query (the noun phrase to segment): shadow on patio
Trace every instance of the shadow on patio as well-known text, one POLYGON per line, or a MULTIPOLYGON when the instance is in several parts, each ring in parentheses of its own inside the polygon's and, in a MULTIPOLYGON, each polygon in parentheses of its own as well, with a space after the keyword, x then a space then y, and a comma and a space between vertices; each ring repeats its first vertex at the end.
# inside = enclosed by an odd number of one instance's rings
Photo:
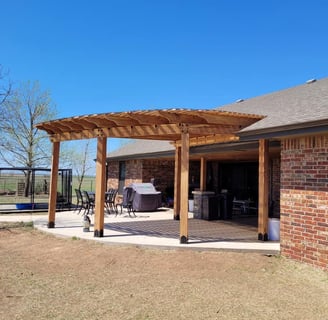
MULTIPOLYGON (((257 217, 246 217, 244 218, 235 218, 232 220, 219 220, 209 221, 197 219, 188 219, 189 238, 193 243, 198 242, 216 242, 220 241, 249 242, 257 241, 257 217)), ((133 220, 125 222, 115 222, 105 223, 105 229, 127 234, 125 235, 138 235, 162 238, 166 238, 179 239, 179 222, 173 219, 161 220, 138 221, 137 218, 133 220)))

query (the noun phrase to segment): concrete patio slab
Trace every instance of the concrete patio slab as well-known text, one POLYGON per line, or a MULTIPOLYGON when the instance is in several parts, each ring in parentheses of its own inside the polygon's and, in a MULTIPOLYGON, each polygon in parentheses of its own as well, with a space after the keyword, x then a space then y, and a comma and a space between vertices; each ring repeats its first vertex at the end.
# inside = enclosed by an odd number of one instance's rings
POLYGON ((83 217, 75 211, 61 211, 56 213, 55 228, 51 229, 47 228, 47 215, 34 214, 22 215, 14 215, 12 214, 0 215, 0 221, 33 221, 34 227, 42 231, 63 237, 73 237, 90 240, 113 245, 130 245, 152 247, 158 247, 166 249, 222 250, 258 252, 269 254, 276 254, 280 252, 280 243, 276 241, 272 241, 262 242, 257 240, 257 229, 254 223, 249 219, 239 219, 227 221, 208 221, 197 219, 193 219, 193 214, 189 212, 189 218, 188 222, 189 230, 189 239, 188 244, 180 244, 179 239, 179 221, 173 220, 173 213, 172 209, 165 209, 154 212, 136 212, 137 217, 131 217, 125 212, 121 215, 110 214, 105 216, 104 237, 98 238, 94 237, 93 232, 93 222, 94 216, 91 214, 91 227, 89 232, 83 232, 83 217))

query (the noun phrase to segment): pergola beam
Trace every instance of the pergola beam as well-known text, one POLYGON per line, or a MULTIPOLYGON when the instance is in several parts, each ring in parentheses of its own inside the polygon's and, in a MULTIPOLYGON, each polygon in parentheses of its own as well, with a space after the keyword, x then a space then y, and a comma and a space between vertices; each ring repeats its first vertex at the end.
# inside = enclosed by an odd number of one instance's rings
MULTIPOLYGON (((220 143, 226 143, 230 142, 239 141, 239 137, 234 134, 213 134, 209 135, 207 132, 207 135, 200 136, 196 137, 191 137, 189 141, 189 145, 190 147, 195 146, 206 145, 220 143)), ((179 140, 180 141, 176 141, 176 145, 181 145, 181 141, 179 140)), ((209 131, 212 133, 211 129, 209 131)))
POLYGON ((154 139, 165 138, 166 136, 166 140, 178 140, 180 137, 181 127, 180 129, 180 124, 165 124, 161 125, 153 125, 135 126, 103 128, 88 129, 74 132, 75 131, 62 132, 51 135, 51 141, 64 141, 84 139, 97 138, 100 134, 107 137, 118 138, 140 138, 153 137, 154 139))
POLYGON ((269 188, 269 140, 260 139, 259 142, 259 188, 258 211, 258 240, 268 241, 268 210, 269 188))
POLYGON ((54 228, 55 226, 56 205, 57 199, 57 189, 58 175, 59 163, 60 143, 55 141, 52 145, 52 157, 51 170, 50 187, 48 216, 48 228, 54 228))
POLYGON ((200 162, 200 191, 205 191, 206 189, 206 175, 207 169, 206 171, 207 162, 205 158, 203 157, 201 157, 200 162))
POLYGON ((105 189, 106 167, 106 159, 107 137, 98 137, 97 142, 97 148, 96 171, 96 182, 95 205, 95 209, 94 232, 94 237, 103 237, 104 231, 104 206, 105 194, 106 190, 105 189))
POLYGON ((181 170, 180 175, 181 173, 180 197, 180 243, 184 244, 188 242, 188 204, 189 182, 189 134, 186 128, 182 130, 181 137, 181 170))
POLYGON ((174 183, 174 219, 179 221, 180 217, 180 212, 181 192, 181 146, 176 146, 175 155, 175 162, 174 183))
MULTIPOLYGON (((100 128, 88 130, 64 132, 50 135, 51 142, 56 142, 76 140, 96 138, 99 136, 103 136, 115 138, 128 138, 141 139, 164 140, 176 141, 176 145, 181 145, 180 135, 181 129, 181 125, 174 125, 170 125, 136 126, 108 128, 100 128)), ((208 127, 202 128, 195 128, 189 126, 190 146, 207 145, 207 144, 222 143, 237 141, 240 139, 235 134, 223 133, 225 131, 221 128, 208 127), (208 132, 212 132, 209 136, 208 132)))

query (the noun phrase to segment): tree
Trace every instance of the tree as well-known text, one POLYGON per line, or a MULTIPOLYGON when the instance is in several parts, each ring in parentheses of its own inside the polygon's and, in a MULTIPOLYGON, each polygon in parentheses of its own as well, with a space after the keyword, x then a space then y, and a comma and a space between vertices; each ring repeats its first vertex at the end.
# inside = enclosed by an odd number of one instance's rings
MULTIPOLYGON (((8 95, 0 107, 2 119, 0 123, 0 128, 2 133, 0 143, 0 157, 3 162, 12 167, 23 166, 21 167, 34 168, 40 166, 48 166, 50 163, 50 144, 46 134, 42 131, 36 130, 35 125, 36 123, 48 120, 56 116, 56 110, 51 100, 49 91, 42 91, 38 82, 28 82, 23 84, 8 97, 8 95)), ((26 196, 27 196, 30 178, 30 171, 28 171, 26 181, 26 196)))
POLYGON ((7 98, 10 96, 12 88, 11 82, 8 79, 8 74, 4 69, 2 65, 0 63, 0 106, 3 105, 7 98))
POLYGON ((95 153, 89 151, 93 148, 91 140, 85 140, 87 141, 80 142, 76 146, 76 142, 71 142, 69 146, 70 152, 67 152, 67 145, 65 149, 64 147, 63 154, 61 160, 62 161, 73 168, 74 175, 76 176, 78 183, 78 189, 80 190, 82 186, 83 181, 87 174, 94 170, 95 166, 95 162, 93 157, 95 153))
POLYGON ((20 166, 32 168, 39 166, 49 165, 51 152, 49 152, 50 144, 46 134, 42 131, 36 130, 35 125, 36 123, 48 120, 56 116, 56 110, 51 101, 50 92, 41 90, 38 82, 31 83, 27 82, 14 91, 12 95, 1 105, 1 112, 3 119, 0 124, 2 135, 0 143, 0 156, 3 162, 11 166, 20 166))

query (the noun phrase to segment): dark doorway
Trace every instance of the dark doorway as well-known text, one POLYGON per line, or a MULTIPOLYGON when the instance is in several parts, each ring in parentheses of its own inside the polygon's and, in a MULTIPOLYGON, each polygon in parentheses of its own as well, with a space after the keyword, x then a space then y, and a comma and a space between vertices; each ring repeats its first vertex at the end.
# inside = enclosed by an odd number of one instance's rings
POLYGON ((218 182, 220 190, 226 190, 233 195, 235 199, 245 200, 249 200, 257 202, 258 196, 258 162, 239 162, 237 163, 234 162, 230 163, 218 163, 218 182))
POLYGON ((225 162, 211 161, 207 163, 207 191, 214 191, 217 195, 223 191, 229 192, 235 199, 246 200, 251 200, 257 203, 258 199, 258 162, 225 162))

